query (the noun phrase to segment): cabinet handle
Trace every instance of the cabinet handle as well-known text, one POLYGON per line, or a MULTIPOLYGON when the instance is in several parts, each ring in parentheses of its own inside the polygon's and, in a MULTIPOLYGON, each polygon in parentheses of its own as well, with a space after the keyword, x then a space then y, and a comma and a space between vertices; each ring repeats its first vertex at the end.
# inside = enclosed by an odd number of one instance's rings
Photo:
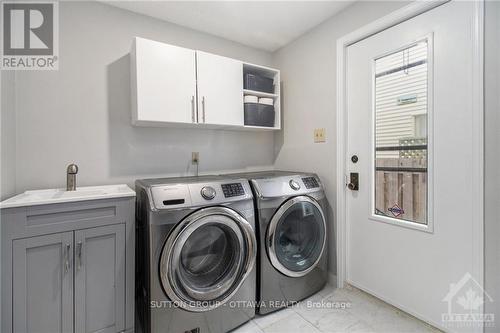
POLYGON ((82 262, 82 243, 80 240, 77 244, 77 261, 78 259, 77 267, 78 272, 81 268, 82 262))
POLYGON ((64 271, 66 274, 69 270, 70 266, 70 248, 71 248, 70 244, 66 244, 65 249, 65 258, 64 267, 64 271))
POLYGON ((194 100, 194 96, 192 96, 191 99, 191 107, 192 117, 192 121, 193 123, 196 122, 195 119, 195 111, 194 100))
POLYGON ((205 96, 203 96, 202 99, 202 109, 203 123, 205 123, 205 96))

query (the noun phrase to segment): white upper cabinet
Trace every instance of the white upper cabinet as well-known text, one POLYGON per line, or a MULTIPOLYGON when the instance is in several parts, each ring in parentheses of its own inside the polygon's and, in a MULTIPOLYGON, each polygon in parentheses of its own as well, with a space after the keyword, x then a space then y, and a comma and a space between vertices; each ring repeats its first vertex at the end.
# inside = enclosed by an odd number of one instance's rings
POLYGON ((132 91, 132 122, 136 125, 142 125, 166 122, 173 123, 196 123, 196 112, 195 108, 196 98, 196 66, 195 51, 141 38, 135 38, 135 42, 132 48, 131 55, 132 91))
POLYGON ((252 64, 221 56, 136 37, 131 50, 131 88, 132 124, 138 126, 165 126, 233 129, 238 130, 281 130, 280 93, 280 74, 279 70, 252 64))
POLYGON ((208 124, 230 125, 243 126, 243 80, 242 76, 243 70, 243 65, 241 61, 204 52, 197 51, 197 63, 198 107, 198 122, 208 124))

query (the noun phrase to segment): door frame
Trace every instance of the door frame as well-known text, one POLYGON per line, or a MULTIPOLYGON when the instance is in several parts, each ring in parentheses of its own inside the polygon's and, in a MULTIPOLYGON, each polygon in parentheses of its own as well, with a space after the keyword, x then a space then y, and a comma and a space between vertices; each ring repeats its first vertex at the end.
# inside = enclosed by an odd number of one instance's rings
MULTIPOLYGON (((347 107, 346 103, 347 81, 347 47, 366 38, 435 8, 448 2, 439 0, 441 1, 416 1, 344 36, 337 40, 337 139, 337 188, 336 211, 337 230, 336 234, 337 266, 337 284, 339 288, 343 288, 347 279, 348 247, 348 216, 346 194, 347 160, 346 156, 347 138, 347 107)), ((473 41, 474 45, 473 74, 473 106, 476 111, 473 126, 474 147, 473 184, 475 184, 473 205, 477 219, 480 223, 474 224, 472 237, 474 265, 472 273, 479 282, 484 285, 484 132, 484 59, 484 0, 479 0, 474 3, 473 41)))

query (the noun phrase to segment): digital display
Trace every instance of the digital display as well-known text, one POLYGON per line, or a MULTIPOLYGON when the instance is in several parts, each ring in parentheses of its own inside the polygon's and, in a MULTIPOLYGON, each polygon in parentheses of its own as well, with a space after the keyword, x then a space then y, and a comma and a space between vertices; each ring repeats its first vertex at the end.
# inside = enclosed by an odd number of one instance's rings
POLYGON ((307 189, 316 188, 320 187, 317 181, 314 177, 305 177, 307 178, 302 178, 302 180, 304 184, 307 189))
POLYGON ((224 195, 226 198, 231 197, 244 195, 245 193, 244 189, 241 183, 232 183, 228 184, 223 184, 221 185, 224 195))

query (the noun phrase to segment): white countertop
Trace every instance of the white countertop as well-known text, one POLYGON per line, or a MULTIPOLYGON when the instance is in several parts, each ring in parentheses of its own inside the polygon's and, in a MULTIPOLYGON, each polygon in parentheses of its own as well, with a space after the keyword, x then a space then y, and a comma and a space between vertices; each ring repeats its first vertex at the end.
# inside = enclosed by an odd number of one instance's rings
POLYGON ((67 191, 64 189, 53 189, 26 191, 26 192, 0 202, 0 208, 11 208, 18 207, 71 202, 116 198, 125 197, 135 197, 135 192, 126 185, 124 184, 120 184, 116 185, 92 186, 79 187, 74 191, 67 191))

